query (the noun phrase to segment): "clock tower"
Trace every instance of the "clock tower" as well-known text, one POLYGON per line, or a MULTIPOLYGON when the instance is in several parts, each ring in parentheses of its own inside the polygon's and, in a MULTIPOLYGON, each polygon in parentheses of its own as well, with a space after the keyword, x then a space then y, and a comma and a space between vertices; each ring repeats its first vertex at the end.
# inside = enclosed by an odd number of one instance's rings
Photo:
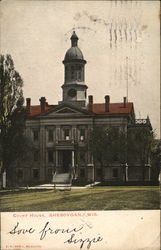
POLYGON ((62 85, 63 93, 63 102, 67 102, 82 108, 86 106, 86 92, 88 87, 85 84, 85 66, 86 62, 81 51, 78 47, 78 38, 74 30, 73 33, 70 39, 71 39, 71 48, 66 51, 65 57, 63 61, 65 74, 64 75, 64 84, 62 85))

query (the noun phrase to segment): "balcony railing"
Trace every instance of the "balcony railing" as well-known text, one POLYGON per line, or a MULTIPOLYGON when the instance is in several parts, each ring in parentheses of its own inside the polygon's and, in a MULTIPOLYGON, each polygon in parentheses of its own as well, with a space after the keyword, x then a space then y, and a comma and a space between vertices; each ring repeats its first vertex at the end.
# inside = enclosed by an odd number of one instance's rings
POLYGON ((136 119, 135 122, 136 125, 141 125, 142 126, 143 125, 150 126, 151 129, 152 127, 151 126, 150 119, 148 118, 144 119, 136 119))
POLYGON ((147 124, 148 123, 148 119, 136 119, 135 122, 137 124, 147 124))
POLYGON ((72 139, 58 139, 60 140, 56 140, 56 144, 76 144, 77 143, 76 140, 72 139))

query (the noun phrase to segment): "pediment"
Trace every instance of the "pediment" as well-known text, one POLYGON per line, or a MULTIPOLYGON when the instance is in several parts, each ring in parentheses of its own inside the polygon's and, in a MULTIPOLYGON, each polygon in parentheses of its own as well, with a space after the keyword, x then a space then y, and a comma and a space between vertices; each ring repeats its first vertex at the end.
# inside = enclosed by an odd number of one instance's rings
POLYGON ((44 115, 49 116, 61 116, 65 115, 63 116, 73 115, 77 116, 78 115, 82 115, 87 114, 86 111, 80 108, 76 107, 73 105, 68 104, 64 103, 66 104, 61 104, 51 110, 47 113, 44 115))
POLYGON ((78 113, 76 111, 68 107, 65 107, 55 112, 58 113, 62 114, 65 113, 78 113))

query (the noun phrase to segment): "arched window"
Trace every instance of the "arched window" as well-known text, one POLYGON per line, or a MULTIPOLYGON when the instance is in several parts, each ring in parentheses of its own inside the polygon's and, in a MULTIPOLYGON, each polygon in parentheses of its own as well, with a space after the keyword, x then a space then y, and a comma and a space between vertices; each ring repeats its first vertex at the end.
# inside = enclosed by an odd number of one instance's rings
POLYGON ((79 66, 78 75, 78 80, 81 80, 81 68, 82 70, 81 66, 79 66))
POLYGON ((81 75, 82 67, 80 65, 76 65, 76 79, 79 81, 81 81, 81 75))
POLYGON ((74 80, 75 78, 74 70, 74 66, 72 66, 71 69, 71 80, 74 80))

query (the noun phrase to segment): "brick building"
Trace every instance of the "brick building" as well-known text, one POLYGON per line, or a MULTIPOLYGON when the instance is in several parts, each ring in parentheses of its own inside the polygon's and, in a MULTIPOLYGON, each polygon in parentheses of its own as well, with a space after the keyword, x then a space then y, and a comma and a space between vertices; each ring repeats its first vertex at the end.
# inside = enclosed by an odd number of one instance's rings
MULTIPOLYGON (((20 184, 39 183, 49 183, 52 179, 53 172, 60 173, 69 173, 72 166, 75 171, 75 181, 80 182, 87 183, 95 181, 100 181, 102 169, 93 161, 93 157, 89 149, 89 135, 92 129, 96 126, 113 126, 127 133, 128 127, 135 124, 135 116, 133 103, 127 101, 124 96, 122 102, 116 103, 111 103, 109 96, 105 94, 103 103, 94 103, 94 96, 87 96, 87 90, 88 86, 85 83, 85 66, 86 62, 81 51, 78 46, 78 38, 74 30, 71 39, 71 48, 68 49, 63 60, 64 68, 64 83, 62 86, 62 100, 56 105, 49 105, 45 97, 41 97, 39 105, 33 106, 30 98, 26 98, 26 105, 25 109, 26 115, 26 136, 32 140, 35 149, 32 153, 31 161, 24 162, 22 166, 16 167, 16 182, 20 184)), ((106 181, 112 181, 120 183, 124 181, 124 172, 120 163, 116 161, 111 165, 106 167, 103 172, 103 179, 106 181)), ((138 181, 141 177, 141 173, 138 166, 134 165, 126 167, 126 175, 128 181, 138 181)), ((150 165, 147 164, 147 169, 146 180, 150 180, 150 165)), ((149 120, 145 120, 143 124, 150 124, 149 120)))

